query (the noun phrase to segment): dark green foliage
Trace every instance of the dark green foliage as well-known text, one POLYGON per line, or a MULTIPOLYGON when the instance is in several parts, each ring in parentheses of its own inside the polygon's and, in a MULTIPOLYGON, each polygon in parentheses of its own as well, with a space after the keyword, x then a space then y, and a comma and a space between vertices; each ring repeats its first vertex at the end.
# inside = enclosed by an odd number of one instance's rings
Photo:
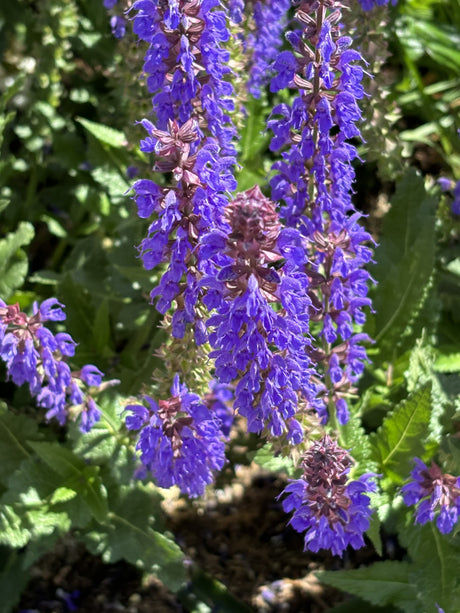
POLYGON ((412 461, 414 456, 424 456, 424 444, 428 438, 431 402, 431 385, 427 384, 417 392, 411 395, 392 412, 385 419, 378 431, 369 436, 372 448, 372 457, 377 463, 380 471, 397 483, 401 483, 410 471, 412 461))
POLYGON ((373 298, 373 306, 376 312, 369 319, 367 329, 376 342, 380 359, 394 359, 405 335, 409 333, 409 326, 421 308, 426 297, 426 292, 433 271, 435 252, 435 214, 436 198, 428 194, 425 188, 423 178, 413 170, 408 170, 399 184, 391 202, 391 209, 385 217, 381 236, 375 254, 376 263, 371 272, 378 283, 373 298))

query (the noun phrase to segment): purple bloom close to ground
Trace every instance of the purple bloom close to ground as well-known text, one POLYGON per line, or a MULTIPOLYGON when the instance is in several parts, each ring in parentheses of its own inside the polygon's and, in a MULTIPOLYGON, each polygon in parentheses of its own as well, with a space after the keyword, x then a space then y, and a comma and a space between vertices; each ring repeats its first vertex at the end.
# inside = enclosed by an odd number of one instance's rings
POLYGON ((438 529, 445 534, 451 532, 458 519, 460 510, 460 478, 442 472, 441 468, 432 461, 430 469, 418 458, 414 458, 415 466, 411 473, 412 480, 401 489, 406 506, 416 506, 416 523, 424 524, 435 519, 438 529))
POLYGON ((143 405, 128 405, 125 410, 133 414, 126 417, 127 429, 140 431, 136 449, 140 451, 140 459, 146 470, 150 471, 160 487, 168 488, 176 484, 181 491, 191 497, 202 496, 206 486, 212 482, 215 471, 221 470, 225 462, 223 435, 220 428, 220 420, 214 416, 197 395, 189 392, 185 385, 181 385, 176 374, 171 390, 172 397, 158 402, 147 396, 145 398, 148 408, 143 405))
POLYGON ((371 513, 369 493, 376 490, 372 474, 363 475, 358 480, 349 480, 348 475, 352 462, 348 452, 338 446, 327 434, 319 441, 315 441, 303 457, 302 466, 304 472, 301 478, 290 482, 281 495, 288 494, 282 503, 285 512, 294 512, 290 523, 297 532, 305 532, 305 548, 315 552, 321 549, 330 549, 334 555, 342 555, 348 545, 355 549, 361 548, 364 544, 363 534, 369 527, 371 513))

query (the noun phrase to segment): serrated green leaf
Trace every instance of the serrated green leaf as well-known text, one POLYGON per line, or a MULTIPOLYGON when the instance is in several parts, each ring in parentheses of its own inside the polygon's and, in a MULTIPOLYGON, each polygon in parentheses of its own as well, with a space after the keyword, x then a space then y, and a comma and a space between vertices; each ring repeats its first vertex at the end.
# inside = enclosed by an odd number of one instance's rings
POLYGON ((357 596, 375 605, 385 606, 392 605, 403 608, 406 613, 420 613, 421 605, 417 598, 417 592, 410 578, 411 565, 407 562, 385 561, 383 562, 376 562, 370 567, 353 570, 319 572, 315 574, 322 582, 357 596))
POLYGON ((106 125, 97 123, 81 117, 75 119, 99 141, 109 145, 112 147, 121 149, 126 147, 127 143, 126 137, 123 132, 114 129, 106 125))
POLYGON ((64 487, 58 487, 53 493, 50 500, 51 505, 59 503, 66 502, 73 499, 77 494, 74 490, 64 487))
POLYGON ((416 586, 421 599, 425 604, 425 610, 436 612, 438 604, 446 612, 460 611, 460 577, 458 571, 460 567, 460 538, 441 534, 432 521, 423 526, 414 526, 412 516, 409 521, 398 530, 401 544, 406 547, 413 562, 410 568, 410 579, 416 586))
POLYGON ((388 415, 376 433, 372 433, 369 437, 372 447, 373 459, 378 462, 379 470, 391 478, 397 483, 401 483, 407 478, 414 457, 424 455, 424 442, 429 434, 429 426, 431 410, 431 382, 412 394, 388 415))
POLYGON ((96 520, 103 523, 106 520, 108 511, 106 493, 96 467, 85 465, 87 464, 72 452, 61 445, 53 443, 41 442, 39 443, 30 443, 30 445, 35 452, 50 468, 61 476, 63 480, 62 486, 72 489, 85 501, 96 520))
POLYGON ((450 353, 444 353, 438 356, 435 361, 434 366, 435 371, 442 373, 451 373, 460 372, 460 352, 454 352, 450 353))
POLYGON ((376 463, 372 461, 372 450, 369 439, 366 435, 364 430, 357 416, 351 418, 347 423, 340 428, 340 442, 342 446, 350 451, 353 458, 356 462, 356 467, 353 467, 352 472, 353 476, 359 476, 367 472, 377 472, 377 467, 376 463))
POLYGON ((16 231, 7 235, 4 239, 0 240, 0 295, 3 300, 7 300, 17 288, 21 287, 27 274, 28 268, 28 262, 27 257, 21 247, 29 244, 34 236, 34 229, 31 223, 25 222, 21 222, 16 231))
POLYGON ((179 547, 166 535, 153 529, 151 525, 161 514, 159 494, 138 483, 133 487, 122 486, 118 488, 113 498, 110 502, 110 513, 108 517, 108 523, 99 527, 97 532, 91 532, 83 536, 85 542, 92 552, 96 554, 101 554, 106 562, 114 562, 120 559, 124 559, 150 572, 154 572, 171 590, 177 591, 185 580, 185 572, 183 564, 183 554, 179 547))
POLYGON ((22 521, 20 515, 18 515, 12 506, 6 505, 2 505, 0 512, 0 543, 13 548, 20 548, 26 545, 31 537, 31 532, 22 525, 22 521))
POLYGON ((397 185, 396 191, 391 203, 391 208, 385 217, 379 245, 375 253, 376 264, 372 273, 377 282, 373 297, 374 314, 369 317, 366 330, 376 341, 381 357, 392 356, 412 318, 417 314, 427 296, 426 289, 430 281, 434 265, 435 231, 435 215, 436 199, 426 192, 423 179, 411 168, 397 185))
MULTIPOLYGON (((447 395, 444 391, 436 374, 433 369, 434 357, 434 350, 429 346, 424 345, 424 338, 418 340, 415 346, 410 353, 409 363, 409 367, 405 374, 408 392, 411 393, 422 385, 431 383, 432 387, 431 394, 431 405, 429 429, 429 436, 430 440, 436 443, 440 442, 442 435, 442 431, 441 419, 445 410, 449 404, 449 399, 447 395)), ((436 446, 431 449, 431 456, 436 448, 436 446)))

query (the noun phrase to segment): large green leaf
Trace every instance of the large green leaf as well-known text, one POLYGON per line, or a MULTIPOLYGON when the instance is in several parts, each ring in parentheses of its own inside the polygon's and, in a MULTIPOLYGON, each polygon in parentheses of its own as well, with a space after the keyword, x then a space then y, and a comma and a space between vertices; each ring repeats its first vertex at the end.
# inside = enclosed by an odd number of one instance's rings
POLYGON ((402 483, 409 474, 413 457, 423 455, 425 448, 424 444, 429 434, 429 428, 431 409, 431 383, 428 383, 412 394, 392 411, 385 419, 382 425, 376 432, 370 435, 373 459, 378 462, 379 470, 390 477, 397 483, 402 483))
POLYGON ((382 358, 392 357, 411 321, 417 314, 427 296, 427 290, 433 270, 435 242, 435 225, 434 220, 436 199, 426 192, 423 179, 411 168, 399 182, 388 213, 385 217, 379 245, 375 253, 376 264, 371 273, 377 282, 373 297, 374 314, 369 317, 366 330, 376 341, 376 346, 382 358))
POLYGON ((409 523, 400 527, 399 533, 401 544, 406 547, 413 562, 410 569, 411 582, 415 583, 422 600, 425 604, 424 611, 436 613, 438 604, 447 613, 460 611, 460 576, 458 571, 460 567, 460 538, 441 534, 432 521, 423 526, 414 526, 412 516, 409 523))
POLYGON ((180 548, 167 535, 152 528, 152 523, 158 523, 158 519, 161 515, 160 503, 161 497, 149 488, 137 483, 134 487, 123 486, 117 489, 110 503, 110 512, 108 516, 108 521, 105 525, 98 527, 97 531, 90 532, 83 536, 84 541, 91 551, 96 554, 101 554, 106 562, 114 562, 120 559, 124 559, 150 572, 155 572, 162 581, 173 591, 177 591, 185 581, 185 572, 183 564, 183 554, 180 548))
POLYGON ((375 605, 385 606, 394 605, 403 609, 407 613, 420 613, 422 604, 418 601, 415 585, 410 576, 411 565, 407 562, 385 561, 374 563, 371 567, 336 572, 330 571, 317 573, 318 578, 322 581, 337 588, 366 600, 375 605))
POLYGON ((61 476, 63 481, 61 485, 73 490, 86 502, 92 514, 98 522, 106 522, 108 510, 105 490, 98 472, 98 468, 93 466, 89 466, 71 451, 56 443, 39 442, 29 444, 40 459, 44 461, 50 468, 61 476))
POLYGON ((12 295, 15 290, 22 286, 28 270, 28 262, 26 253, 20 248, 29 244, 34 236, 34 229, 31 223, 21 221, 16 232, 9 234, 0 241, 0 298, 6 300, 12 295))

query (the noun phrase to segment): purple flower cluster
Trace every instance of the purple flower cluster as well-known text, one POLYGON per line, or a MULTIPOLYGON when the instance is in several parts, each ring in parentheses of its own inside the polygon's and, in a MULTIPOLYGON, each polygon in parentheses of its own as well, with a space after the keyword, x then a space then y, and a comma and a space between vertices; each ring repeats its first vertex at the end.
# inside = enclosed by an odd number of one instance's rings
POLYGON ((300 269, 305 257, 304 251, 294 244, 301 236, 294 230, 282 231, 275 205, 256 187, 238 195, 226 208, 225 217, 230 231, 214 230, 203 237, 200 248, 201 257, 215 262, 218 273, 204 277, 200 283, 208 289, 203 301, 209 310, 216 310, 206 323, 210 331, 209 340, 214 350, 209 356, 215 359, 216 377, 221 383, 230 383, 236 380, 234 407, 246 418, 249 432, 266 432, 273 436, 287 435, 288 440, 298 444, 302 439, 302 429, 296 418, 300 394, 311 406, 317 393, 305 348, 308 343, 308 313, 311 303, 307 295, 308 278, 300 269), (275 311, 273 303, 280 304, 281 309, 275 311))
POLYGON ((220 45, 229 38, 224 13, 214 8, 220 3, 213 0, 197 0, 170 2, 154 2, 150 0, 138 0, 132 5, 134 33, 149 43, 144 65, 149 91, 154 94, 152 100, 155 125, 147 120, 141 121, 149 136, 141 142, 141 150, 155 155, 155 170, 173 175, 173 184, 169 187, 161 187, 149 179, 140 179, 133 185, 139 216, 143 218, 154 217, 146 237, 139 247, 145 268, 150 269, 168 261, 168 267, 151 296, 160 312, 165 313, 175 300, 176 308, 172 324, 173 335, 181 339, 187 325, 197 320, 197 343, 206 341, 204 326, 196 315, 195 308, 200 296, 198 276, 210 272, 208 261, 200 260, 196 250, 199 238, 207 229, 220 226, 228 192, 237 187, 231 170, 235 163, 234 130, 229 114, 233 109, 232 86, 225 78, 230 71, 226 64, 230 56, 220 45))
POLYGON ((415 466, 411 473, 412 480, 401 488, 404 501, 407 506, 416 506, 416 523, 424 524, 435 519, 438 529, 445 534, 451 532, 458 519, 460 512, 460 478, 442 472, 441 468, 433 462, 429 468, 418 458, 414 458, 415 466))
POLYGON ((363 325, 365 318, 364 308, 372 304, 367 296, 369 275, 364 267, 371 260, 372 250, 365 245, 372 238, 358 223, 360 216, 355 210, 351 198, 355 174, 351 163, 358 157, 356 146, 348 141, 361 137, 357 123, 361 118, 358 102, 365 94, 361 83, 364 73, 361 54, 351 48, 352 39, 344 35, 339 25, 341 16, 340 3, 320 0, 313 11, 310 2, 300 2, 295 17, 300 28, 287 34, 294 50, 279 53, 274 65, 277 75, 272 79, 271 88, 274 92, 289 86, 297 88, 299 92, 292 105, 283 103, 274 108, 268 124, 274 135, 270 147, 272 151, 283 150, 282 159, 273 165, 275 174, 271 181, 272 199, 284 201, 281 213, 287 226, 297 228, 305 239, 308 253, 308 263, 305 269, 309 279, 312 306, 311 319, 321 324, 316 342, 312 342, 310 354, 324 375, 328 390, 327 404, 335 409, 339 423, 346 423, 349 417, 346 399, 363 370, 367 358, 362 343, 370 340, 365 334, 355 333, 353 324, 363 325))
POLYGON ((321 549, 330 549, 334 555, 342 555, 348 545, 355 549, 361 548, 364 544, 363 533, 368 529, 371 513, 369 493, 375 491, 372 474, 363 475, 358 480, 349 480, 348 475, 352 462, 348 452, 338 446, 327 434, 320 441, 315 441, 304 455, 302 462, 303 474, 301 478, 290 482, 281 495, 287 495, 282 504, 285 512, 293 512, 290 523, 297 532, 305 532, 305 548, 315 552, 321 549))
POLYGON ((127 429, 140 431, 136 449, 140 451, 140 459, 145 469, 151 472, 159 487, 168 488, 176 484, 181 491, 191 497, 202 496, 206 486, 212 482, 214 472, 221 470, 225 462, 223 435, 220 428, 220 422, 209 410, 196 394, 190 393, 185 386, 180 384, 177 374, 171 389, 172 398, 157 402, 146 395, 145 400, 148 407, 139 404, 126 406, 126 410, 133 414, 126 417, 127 429))
POLYGON ((263 88, 269 84, 273 72, 272 67, 275 60, 283 43, 283 35, 288 19, 288 12, 291 5, 291 0, 239 0, 229 0, 228 4, 231 21, 237 24, 244 22, 244 29, 239 30, 237 35, 243 45, 247 56, 249 77, 246 86, 248 91, 256 98, 260 98, 263 88))
POLYGON ((235 131, 228 113, 235 108, 231 96, 234 90, 225 77, 231 72, 227 65, 229 53, 221 47, 229 38, 225 14, 222 10, 213 10, 220 5, 219 0, 179 0, 169 1, 137 0, 130 9, 137 12, 133 18, 133 33, 149 44, 145 57, 144 70, 149 91, 153 94, 152 103, 158 126, 163 131, 171 119, 183 124, 194 116, 199 124, 201 138, 207 132, 215 138, 225 155, 236 155, 233 142, 235 131))
MULTIPOLYGON (((155 168, 158 172, 172 173, 178 183, 173 187, 161 187, 151 180, 145 179, 138 180, 134 185, 139 217, 146 218, 156 215, 149 227, 148 234, 139 247, 144 266, 148 270, 165 261, 169 262, 169 266, 162 276, 159 285, 150 292, 152 300, 157 299, 156 308, 164 314, 176 299, 177 307, 173 319, 173 335, 180 338, 184 335, 186 324, 195 321, 195 306, 199 296, 197 277, 199 270, 209 270, 209 263, 194 254, 198 239, 207 229, 220 224, 219 216, 226 201, 224 191, 235 187, 233 176, 221 165, 217 149, 212 143, 207 143, 193 153, 192 144, 198 140, 197 121, 190 119, 180 127, 176 121, 169 122, 167 131, 158 130, 148 119, 142 122, 149 135, 140 145, 143 151, 156 153, 157 161, 155 168)), ((203 335, 196 340, 201 344, 207 338, 203 335)))
POLYGON ((62 426, 67 420, 70 413, 74 419, 79 417, 81 432, 88 432, 100 418, 100 411, 92 397, 88 392, 87 387, 99 387, 102 382, 103 373, 93 365, 87 365, 77 372, 72 372, 66 360, 74 356, 76 344, 68 333, 60 333, 54 334, 43 324, 48 321, 62 321, 66 318, 62 305, 53 297, 34 307, 34 314, 30 317, 21 311, 18 304, 8 306, 0 299, 0 357, 6 364, 8 376, 18 386, 27 383, 31 393, 37 400, 39 406, 47 409, 46 419, 55 417, 62 426))

